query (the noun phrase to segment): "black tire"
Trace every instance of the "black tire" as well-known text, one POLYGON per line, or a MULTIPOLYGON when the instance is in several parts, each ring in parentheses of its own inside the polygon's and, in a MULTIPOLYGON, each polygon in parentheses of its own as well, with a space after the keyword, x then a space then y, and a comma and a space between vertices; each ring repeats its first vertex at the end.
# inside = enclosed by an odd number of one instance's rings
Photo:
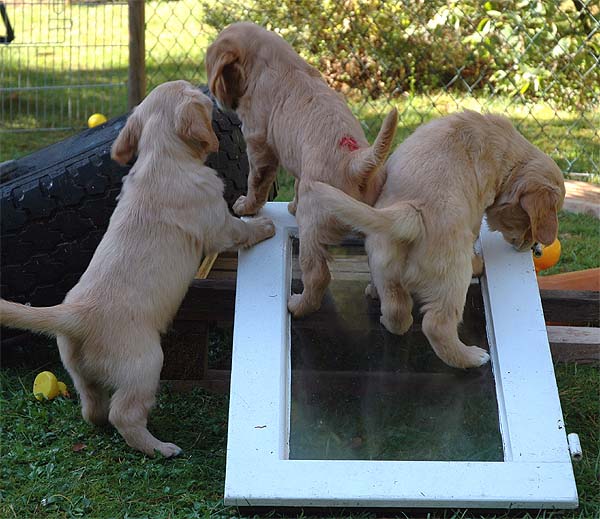
MULTIPOLYGON (((20 159, 0 165, 1 225, 0 259, 1 265, 0 293, 3 298, 36 306, 47 306, 60 303, 85 270, 107 226, 121 188, 121 179, 131 168, 118 166, 110 157, 110 147, 128 118, 124 115, 95 128, 88 130, 20 159)), ((215 106, 213 112, 213 127, 219 139, 220 151, 208 157, 207 165, 217 170, 225 184, 225 197, 230 207, 237 198, 247 190, 248 161, 239 119, 232 113, 224 113, 215 106)))

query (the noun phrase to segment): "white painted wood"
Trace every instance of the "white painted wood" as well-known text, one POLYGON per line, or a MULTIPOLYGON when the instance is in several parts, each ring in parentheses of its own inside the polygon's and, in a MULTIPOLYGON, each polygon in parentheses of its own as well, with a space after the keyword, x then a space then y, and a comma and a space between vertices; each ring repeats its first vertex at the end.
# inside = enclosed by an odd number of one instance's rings
POLYGON ((485 275, 482 279, 482 287, 485 295, 488 330, 493 330, 493 368, 497 386, 501 388, 498 398, 505 412, 502 431, 504 440, 510 449, 504 454, 507 461, 527 461, 566 462, 569 458, 565 431, 537 282, 530 251, 518 253, 496 233, 490 232, 484 224, 480 238, 485 265, 485 275))
POLYGON ((290 284, 291 260, 289 235, 297 232, 295 221, 287 212, 287 203, 268 203, 260 214, 274 219, 277 236, 239 254, 225 493, 225 504, 244 506, 316 506, 526 508, 572 508, 577 506, 577 496, 536 282, 530 254, 519 254, 505 244, 499 234, 482 230, 481 246, 486 264, 486 275, 482 281, 493 367, 497 388, 501 428, 505 449, 505 462, 360 461, 288 460, 290 361, 290 320, 286 305, 290 284))

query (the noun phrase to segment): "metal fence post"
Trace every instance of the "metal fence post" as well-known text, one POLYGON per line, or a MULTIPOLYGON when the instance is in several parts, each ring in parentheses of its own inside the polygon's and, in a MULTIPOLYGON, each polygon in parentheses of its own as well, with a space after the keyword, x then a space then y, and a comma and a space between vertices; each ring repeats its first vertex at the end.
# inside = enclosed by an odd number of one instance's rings
POLYGON ((128 108, 131 109, 142 101, 145 95, 146 87, 145 60, 145 4, 144 0, 128 0, 129 12, 129 57, 128 80, 128 108))

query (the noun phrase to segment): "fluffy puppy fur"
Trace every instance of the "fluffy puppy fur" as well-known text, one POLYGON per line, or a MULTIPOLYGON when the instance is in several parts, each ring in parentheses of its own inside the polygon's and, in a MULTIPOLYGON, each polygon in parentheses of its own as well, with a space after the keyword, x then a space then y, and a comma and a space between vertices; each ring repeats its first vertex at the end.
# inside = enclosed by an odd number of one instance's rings
POLYGON ((384 181, 382 166, 391 145, 397 125, 397 113, 394 109, 386 118, 373 146, 369 146, 361 126, 347 106, 343 97, 329 87, 316 69, 309 65, 278 35, 251 23, 244 22, 231 25, 223 30, 208 49, 206 63, 210 90, 221 105, 237 112, 243 124, 243 133, 247 143, 250 169, 248 194, 238 199, 233 208, 238 215, 254 215, 265 203, 280 164, 296 177, 295 198, 289 206, 290 212, 296 215, 299 227, 300 259, 304 288, 303 293, 292 295, 287 306, 294 316, 299 317, 318 309, 330 279, 325 244, 337 243, 347 230, 327 213, 312 197, 311 186, 313 181, 318 180, 337 187, 352 197, 372 205, 376 200, 384 181))
POLYGON ((138 158, 126 179, 107 230, 85 272, 60 305, 38 309, 0 299, 0 324, 55 335, 63 363, 69 372, 80 396, 83 417, 88 422, 99 425, 111 422, 129 445, 151 456, 157 450, 165 456, 173 456, 181 451, 176 445, 159 441, 146 428, 148 413, 154 403, 163 361, 160 339, 177 310, 198 267, 202 256, 227 249, 248 246, 274 235, 273 223, 263 217, 244 222, 230 215, 222 194, 224 187, 216 172, 203 164, 208 153, 218 150, 218 140, 211 127, 212 101, 185 81, 175 81, 158 86, 133 112, 112 147, 112 157, 119 163, 128 163, 137 152, 138 158))
POLYGON ((386 164, 387 181, 374 208, 360 203, 328 185, 319 184, 314 187, 315 198, 341 221, 366 234, 366 245, 372 277, 367 294, 381 299, 381 322, 391 333, 404 334, 412 324, 413 293, 421 303, 424 314, 422 328, 436 354, 450 366, 464 368, 480 366, 489 360, 489 354, 480 347, 463 345, 458 336, 457 327, 462 318, 467 290, 473 273, 480 274, 481 266, 473 255, 473 243, 479 233, 484 213, 490 227, 501 232, 506 240, 519 250, 528 250, 535 241, 548 245, 555 240, 558 226, 557 213, 564 199, 565 191, 562 174, 555 162, 525 139, 506 118, 467 111, 436 120, 420 127, 396 149, 386 164))

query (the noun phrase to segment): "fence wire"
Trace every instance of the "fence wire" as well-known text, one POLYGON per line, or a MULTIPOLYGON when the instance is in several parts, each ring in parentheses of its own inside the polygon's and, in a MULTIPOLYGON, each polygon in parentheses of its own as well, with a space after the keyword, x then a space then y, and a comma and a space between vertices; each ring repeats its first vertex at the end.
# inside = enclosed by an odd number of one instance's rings
MULTIPOLYGON (((317 3, 310 0, 180 0, 146 2, 146 66, 148 90, 167 80, 183 78, 198 83, 205 82, 204 59, 206 47, 222 27, 235 21, 251 20, 279 33, 306 59, 319 69, 332 87, 342 92, 372 139, 385 113, 394 105, 400 112, 399 140, 424 121, 465 108, 507 114, 526 137, 550 154, 566 173, 599 179, 600 167, 600 3, 590 0, 564 0, 557 2, 534 0, 479 1, 475 0, 326 0, 317 3)), ((7 8, 21 6, 21 32, 15 23, 15 42, 0 47, 1 132, 38 128, 80 127, 88 114, 103 110, 111 117, 125 110, 127 7, 119 2, 68 2, 62 1, 6 2, 7 8), (36 22, 48 32, 33 27, 36 22)))

